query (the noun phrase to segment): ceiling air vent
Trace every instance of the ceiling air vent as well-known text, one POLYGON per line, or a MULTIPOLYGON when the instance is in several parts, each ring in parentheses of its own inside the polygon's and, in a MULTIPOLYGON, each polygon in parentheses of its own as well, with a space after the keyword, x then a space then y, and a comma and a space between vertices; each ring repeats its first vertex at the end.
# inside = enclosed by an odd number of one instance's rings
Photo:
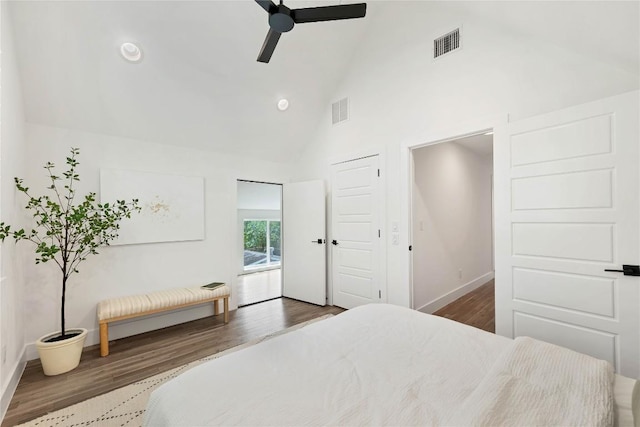
POLYGON ((460 28, 458 28, 434 40, 434 59, 446 54, 459 48, 460 46, 460 28))
POLYGON ((332 104, 332 124, 334 125, 340 122, 345 121, 349 118, 348 107, 348 98, 344 98, 338 101, 337 101, 332 104))

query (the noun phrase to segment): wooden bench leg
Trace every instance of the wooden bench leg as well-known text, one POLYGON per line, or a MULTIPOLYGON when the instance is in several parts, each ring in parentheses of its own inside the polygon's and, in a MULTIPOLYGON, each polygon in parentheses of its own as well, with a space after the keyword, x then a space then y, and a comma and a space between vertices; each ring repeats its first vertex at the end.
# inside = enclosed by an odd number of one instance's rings
POLYGON ((214 315, 216 315, 216 317, 219 313, 219 300, 215 300, 213 301, 214 311, 214 315))
POLYGON ((108 323, 100 323, 100 352, 102 357, 106 356, 109 354, 109 350, 108 327, 108 323))
POLYGON ((224 322, 227 323, 229 322, 229 297, 225 297, 224 300, 224 322))

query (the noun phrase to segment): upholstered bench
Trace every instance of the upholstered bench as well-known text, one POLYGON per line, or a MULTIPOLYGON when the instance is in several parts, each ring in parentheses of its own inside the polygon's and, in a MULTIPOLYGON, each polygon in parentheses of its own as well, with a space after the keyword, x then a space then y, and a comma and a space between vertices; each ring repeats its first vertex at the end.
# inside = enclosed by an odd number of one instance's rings
POLYGON ((206 303, 213 302, 215 316, 219 314, 218 301, 222 299, 224 303, 224 322, 229 323, 229 304, 230 288, 225 285, 212 290, 194 287, 170 289, 139 295, 115 298, 102 301, 98 304, 97 315, 100 328, 100 346, 101 356, 107 356, 109 353, 108 324, 113 322, 191 306, 206 303))

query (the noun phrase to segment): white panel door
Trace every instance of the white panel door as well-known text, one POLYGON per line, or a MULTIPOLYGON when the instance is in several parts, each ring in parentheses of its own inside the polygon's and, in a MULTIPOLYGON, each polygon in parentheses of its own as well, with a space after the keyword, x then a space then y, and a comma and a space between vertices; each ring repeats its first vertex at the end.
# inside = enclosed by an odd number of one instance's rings
POLYGON ((322 306, 326 305, 326 254, 325 243, 326 215, 325 200, 326 194, 323 180, 287 184, 283 185, 282 233, 283 245, 283 296, 322 306))
POLYGON ((349 309, 363 304, 380 301, 382 296, 379 264, 384 260, 379 260, 381 234, 379 223, 380 213, 378 156, 374 156, 332 165, 332 234, 331 238, 333 291, 333 305, 349 309))
POLYGON ((527 335, 610 361, 619 373, 634 378, 640 377, 640 277, 605 271, 640 262, 640 247, 639 104, 639 93, 635 92, 511 123, 504 129, 496 129, 495 159, 496 239, 496 332, 510 337, 527 335))

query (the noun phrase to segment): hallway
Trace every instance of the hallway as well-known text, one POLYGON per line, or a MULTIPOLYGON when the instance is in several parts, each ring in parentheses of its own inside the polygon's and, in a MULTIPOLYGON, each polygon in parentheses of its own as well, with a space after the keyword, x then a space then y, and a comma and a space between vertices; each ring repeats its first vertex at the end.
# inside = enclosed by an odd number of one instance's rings
POLYGON ((495 303, 494 280, 490 281, 433 313, 435 315, 448 318, 495 334, 495 303))

